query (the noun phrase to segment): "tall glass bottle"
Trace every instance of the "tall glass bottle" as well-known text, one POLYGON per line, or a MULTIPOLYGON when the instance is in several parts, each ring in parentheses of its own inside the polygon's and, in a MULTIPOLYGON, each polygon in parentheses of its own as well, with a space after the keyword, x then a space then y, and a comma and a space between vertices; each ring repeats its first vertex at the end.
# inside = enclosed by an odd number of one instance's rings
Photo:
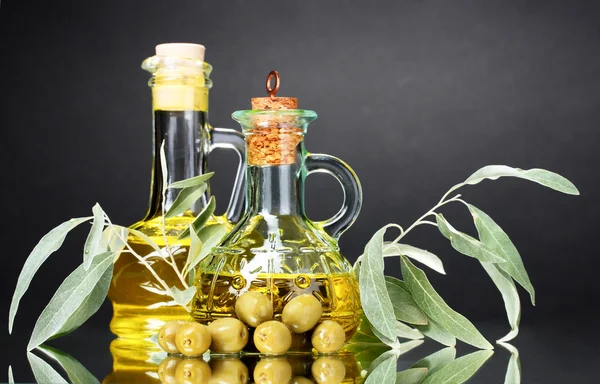
MULTIPOLYGON (((210 188, 205 194, 191 209, 177 216, 164 219, 162 215, 163 205, 166 210, 172 205, 180 190, 168 189, 163 199, 163 176, 162 167, 166 166, 168 177, 167 184, 206 173, 207 169, 207 155, 215 148, 229 148, 234 150, 241 161, 244 157, 244 141, 241 133, 228 129, 211 127, 208 123, 208 93, 212 83, 209 78, 212 67, 204 61, 204 47, 196 44, 163 44, 156 47, 156 55, 145 60, 141 67, 152 74, 149 84, 152 91, 154 121, 153 162, 149 209, 144 219, 130 226, 150 237, 158 246, 177 246, 181 248, 175 255, 175 260, 181 268, 186 259, 189 240, 177 240, 178 235, 189 226, 197 214, 202 211, 210 197, 210 188), (163 141, 166 164, 162 164, 159 154, 163 141)), ((190 316, 183 308, 173 303, 149 271, 130 252, 123 252, 115 264, 113 278, 108 295, 113 304, 114 314, 110 327, 113 333, 122 338, 141 339, 151 336, 167 321, 174 319, 186 319, 190 316)), ((224 217, 212 217, 209 223, 225 223, 237 221, 241 213, 243 201, 242 191, 243 171, 240 165, 233 189, 233 193, 224 217)), ((181 287, 181 283, 171 267, 158 255, 147 260, 162 279, 170 286, 181 287)), ((127 243, 139 255, 146 256, 155 250, 136 237, 130 236, 127 243)))

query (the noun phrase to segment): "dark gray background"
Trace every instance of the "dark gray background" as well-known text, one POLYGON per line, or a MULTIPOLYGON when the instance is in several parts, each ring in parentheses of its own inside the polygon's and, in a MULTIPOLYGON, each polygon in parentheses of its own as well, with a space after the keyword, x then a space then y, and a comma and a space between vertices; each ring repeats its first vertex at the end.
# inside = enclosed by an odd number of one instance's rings
MULTIPOLYGON (((570 178, 582 192, 580 197, 567 196, 522 180, 488 181, 461 191, 466 199, 490 214, 512 238, 523 257, 539 296, 535 309, 523 294, 523 325, 534 326, 558 318, 570 323, 585 315, 598 297, 596 235, 597 231, 600 100, 600 3, 592 1, 338 1, 129 1, 3 0, 0 9, 0 112, 3 201, 2 240, 3 248, 2 308, 7 308, 23 261, 40 237, 67 218, 88 215, 94 202, 100 202, 115 223, 130 224, 144 216, 148 198, 151 156, 151 98, 141 61, 154 54, 154 44, 166 42, 197 42, 207 46, 206 60, 214 66, 214 86, 210 94, 210 121, 213 126, 235 126, 229 115, 235 110, 249 108, 249 97, 264 95, 264 78, 272 68, 282 74, 281 96, 298 96, 302 108, 317 110, 319 117, 308 130, 307 149, 339 156, 353 167, 362 181, 365 202, 358 222, 341 238, 342 251, 353 261, 376 230, 391 221, 407 226, 436 203, 446 190, 486 164, 504 164, 522 168, 547 168, 570 178)), ((457 254, 433 227, 420 227, 405 239, 410 243, 432 251, 444 260, 448 276, 428 275, 449 304, 475 321, 504 320, 504 308, 498 292, 475 260, 457 254)), ((22 302, 15 329, 24 337, 62 279, 81 261, 85 230, 76 231, 42 269, 22 302)), ((306 200, 310 217, 324 219, 337 211, 342 193, 334 180, 318 174, 309 178, 306 200)), ((212 185, 222 210, 227 200, 236 159, 226 151, 214 155, 209 166, 218 173, 212 185)), ((456 227, 473 234, 473 225, 462 206, 443 211, 456 227)), ((90 321, 108 327, 109 305, 90 321)), ((390 274, 399 273, 396 261, 388 266, 390 274)))

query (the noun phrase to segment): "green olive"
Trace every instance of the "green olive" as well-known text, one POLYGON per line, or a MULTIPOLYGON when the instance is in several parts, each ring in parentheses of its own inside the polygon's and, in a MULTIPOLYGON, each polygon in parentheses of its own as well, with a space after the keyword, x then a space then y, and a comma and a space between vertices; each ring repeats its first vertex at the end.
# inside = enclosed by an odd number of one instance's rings
POLYGON ((333 357, 321 357, 314 361, 311 368, 311 372, 314 379, 318 384, 340 384, 344 379, 346 374, 346 370, 343 362, 339 358, 333 357))
POLYGON ((178 330, 182 325, 186 323, 185 321, 177 320, 166 322, 158 332, 158 342, 161 347, 165 352, 173 354, 175 353, 179 353, 175 342, 176 334, 178 330))
POLYGON ((311 380, 305 377, 299 376, 295 376, 297 377, 293 377, 291 382, 289 383, 292 384, 313 384, 315 383, 311 380))
POLYGON ((239 320, 234 318, 221 318, 209 324, 208 329, 211 335, 212 341, 210 348, 211 352, 220 353, 238 353, 245 347, 248 342, 248 337, 249 333, 246 325, 239 320))
POLYGON ((345 343, 346 334, 341 325, 331 320, 325 320, 317 326, 313 332, 311 340, 313 346, 319 353, 333 353, 339 351, 345 343))
POLYGON ((228 358, 224 359, 212 359, 209 363, 212 371, 212 375, 209 384, 246 384, 249 380, 249 374, 247 366, 239 359, 235 358, 228 358))
POLYGON ((262 354, 281 354, 287 352, 291 345, 292 339, 290 330, 283 323, 276 321, 268 321, 259 325, 255 330, 253 340, 256 347, 262 354))
POLYGON ((322 304, 318 299, 311 295, 306 294, 297 297, 289 301, 285 306, 282 312, 282 321, 295 333, 302 333, 310 330, 320 321, 322 313, 322 304))
POLYGON ((254 378, 255 384, 288 384, 292 378, 292 369, 286 358, 266 358, 259 361, 254 370, 253 376, 254 378))
POLYGON ((259 292, 249 291, 241 295, 237 300, 235 306, 235 311, 238 318, 249 326, 256 327, 264 322, 272 319, 273 315, 273 306, 271 301, 268 296, 259 292))
POLYGON ((207 327, 201 324, 194 322, 190 322, 180 326, 175 337, 177 349, 184 355, 189 356, 199 356, 207 351, 211 343, 211 335, 207 327))
POLYGON ((176 373, 176 369, 178 365, 183 359, 180 357, 173 357, 171 356, 164 359, 159 365, 157 371, 159 378, 161 383, 166 384, 177 384, 177 380, 175 375, 176 373))
POLYGON ((208 364, 203 359, 185 359, 177 365, 175 376, 178 384, 206 384, 211 376, 211 370, 208 364))

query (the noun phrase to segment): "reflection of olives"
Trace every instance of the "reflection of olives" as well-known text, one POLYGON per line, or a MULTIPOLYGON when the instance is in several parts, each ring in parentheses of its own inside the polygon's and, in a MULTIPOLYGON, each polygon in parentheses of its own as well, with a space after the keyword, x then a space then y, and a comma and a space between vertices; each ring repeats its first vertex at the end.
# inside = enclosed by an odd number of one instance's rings
POLYGON ((211 336, 207 327, 201 324, 193 322, 189 322, 180 326, 176 335, 176 346, 181 353, 187 356, 199 356, 207 351, 211 343, 211 336))
POLYGON ((305 377, 299 376, 295 376, 297 377, 293 377, 291 382, 289 383, 292 384, 313 384, 315 383, 311 380, 305 377))
POLYGON ((203 384, 207 383, 211 376, 211 371, 209 366, 203 359, 185 359, 179 363, 176 369, 176 374, 175 374, 178 384, 203 384))
POLYGON ((158 333, 158 342, 161 347, 165 352, 170 353, 179 353, 175 341, 177 330, 186 322, 179 320, 174 320, 166 323, 162 326, 158 333))
POLYGON ((337 352, 345 344, 345 332, 341 325, 331 320, 325 320, 317 326, 313 332, 311 340, 312 341, 312 345, 319 353, 328 353, 337 352))
POLYGON ((211 335, 212 343, 210 347, 212 352, 221 353, 238 353, 245 347, 248 341, 248 330, 245 324, 239 320, 234 318, 221 318, 209 324, 208 329, 211 335))
POLYGON ((178 365, 183 359, 180 357, 166 357, 159 365, 157 371, 161 383, 166 384, 177 384, 176 373, 176 369, 178 365))
POLYGON ((255 367, 253 376, 256 384, 282 384, 289 383, 292 378, 292 369, 286 358, 268 358, 266 359, 261 359, 255 367))
POLYGON ((295 333, 302 333, 310 330, 320 321, 322 313, 322 307, 321 303, 318 299, 311 295, 306 294, 297 297, 289 301, 285 306, 282 312, 282 321, 295 333))
POLYGON ((248 383, 249 377, 248 367, 240 360, 236 358, 228 358, 226 359, 214 359, 209 362, 210 367, 212 371, 212 375, 209 384, 244 384, 248 383))
POLYGON ((287 352, 291 345, 292 339, 290 330, 282 323, 277 321, 268 321, 261 324, 255 329, 253 339, 256 347, 262 354, 279 354, 287 352))
POLYGON ((264 322, 272 319, 273 315, 273 306, 267 295, 253 291, 248 291, 241 295, 237 300, 235 306, 235 311, 238 318, 249 326, 256 327, 264 322))
POLYGON ((338 384, 342 382, 345 377, 346 372, 344 364, 341 360, 335 357, 321 357, 314 361, 311 368, 311 372, 314 379, 318 384, 338 384))

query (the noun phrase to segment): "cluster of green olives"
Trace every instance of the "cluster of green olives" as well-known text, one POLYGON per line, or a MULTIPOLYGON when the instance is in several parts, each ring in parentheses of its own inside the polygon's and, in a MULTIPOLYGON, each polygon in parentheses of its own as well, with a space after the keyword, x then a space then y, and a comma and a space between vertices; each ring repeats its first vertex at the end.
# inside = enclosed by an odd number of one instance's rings
POLYGON ((207 362, 202 359, 186 359, 175 356, 170 356, 163 360, 158 368, 158 375, 162 384, 224 384, 245 384, 250 382, 252 377, 255 384, 338 384, 345 380, 346 374, 346 367, 342 360, 334 356, 327 356, 319 357, 307 366, 303 362, 284 357, 263 357, 255 364, 250 365, 251 369, 241 360, 237 358, 228 358, 212 359, 207 362))
POLYGON ((236 318, 224 318, 216 320, 207 326, 195 322, 172 321, 164 325, 158 333, 158 342, 167 353, 180 353, 186 356, 200 356, 209 349, 214 353, 237 353, 243 350, 249 340, 248 327, 254 328, 252 340, 254 346, 261 354, 277 355, 286 353, 293 346, 304 343, 303 337, 307 332, 312 331, 310 345, 320 353, 334 353, 340 350, 345 342, 346 335, 344 329, 337 322, 330 320, 321 321, 322 313, 322 306, 319 300, 312 295, 300 295, 291 300, 285 305, 281 314, 281 321, 273 320, 273 306, 271 300, 261 292, 247 291, 238 298, 235 305, 236 318))

